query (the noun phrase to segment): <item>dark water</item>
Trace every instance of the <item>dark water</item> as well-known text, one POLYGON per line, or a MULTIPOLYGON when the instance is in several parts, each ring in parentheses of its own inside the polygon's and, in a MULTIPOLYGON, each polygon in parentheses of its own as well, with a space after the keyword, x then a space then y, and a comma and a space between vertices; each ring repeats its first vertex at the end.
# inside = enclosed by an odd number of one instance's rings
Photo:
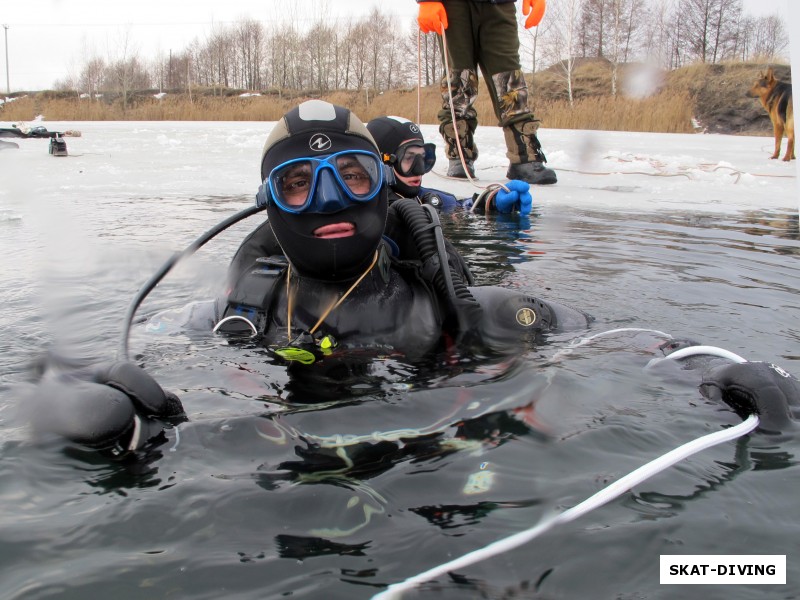
MULTIPOLYGON (((723 347, 749 359, 772 361, 799 375, 800 253, 797 212, 779 210, 731 214, 636 213, 549 207, 526 222, 455 215, 445 219, 446 230, 470 261, 480 283, 527 290, 583 308, 597 318, 590 331, 559 335, 509 360, 461 360, 445 357, 420 366, 372 356, 340 368, 334 380, 287 371, 260 348, 194 332, 154 335, 138 324, 131 338, 132 354, 167 388, 179 394, 190 418, 141 455, 115 463, 54 441, 32 441, 18 412, 31 378, 31 363, 48 347, 82 358, 110 358, 119 346, 123 313, 137 289, 170 254, 249 201, 244 198, 207 197, 183 200, 183 218, 174 219, 152 198, 110 200, 103 210, 73 201, 81 234, 62 237, 47 215, 9 211, 0 218, 4 259, 0 410, 0 597, 9 599, 162 598, 368 598, 394 583, 532 525, 544 517, 569 508, 640 465, 692 439, 740 421, 727 408, 705 402, 691 383, 643 370, 661 336, 653 331, 623 331, 571 348, 573 338, 615 329, 644 328, 723 347), (142 226, 141 214, 161 215, 158 227, 142 226)), ((409 598, 794 598, 800 596, 797 438, 754 435, 707 450, 652 478, 615 501, 528 544, 405 594, 409 598), (661 554, 787 554, 787 586, 660 586, 658 568, 661 554)), ((238 241, 254 225, 252 220, 221 235, 171 274, 142 304, 140 317, 212 296, 238 241)))

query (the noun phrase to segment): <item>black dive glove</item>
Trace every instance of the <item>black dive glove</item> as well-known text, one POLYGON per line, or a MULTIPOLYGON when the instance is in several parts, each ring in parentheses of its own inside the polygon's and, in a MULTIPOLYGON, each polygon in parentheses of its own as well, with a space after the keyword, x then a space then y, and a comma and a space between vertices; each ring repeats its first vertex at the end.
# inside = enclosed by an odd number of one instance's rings
POLYGON ((652 360, 647 368, 679 362, 683 377, 688 376, 691 381, 695 378, 689 374, 694 373, 701 376, 698 382, 700 393, 707 399, 727 404, 743 419, 754 413, 759 416, 759 429, 764 432, 773 433, 785 432, 796 427, 796 421, 800 419, 800 380, 774 364, 762 362, 750 362, 722 348, 699 345, 695 341, 686 339, 670 339, 659 347, 665 357, 652 360))
POLYGON ((166 391, 145 371, 133 363, 124 361, 96 365, 90 368, 46 376, 36 388, 31 423, 35 431, 57 434, 73 442, 117 455, 139 448, 147 441, 162 431, 164 425, 157 420, 183 416, 183 407, 178 397, 166 391))
POLYGON ((779 367, 766 362, 746 362, 720 365, 711 368, 704 373, 700 389, 701 394, 710 400, 721 401, 728 405, 743 419, 754 413, 759 416, 759 429, 772 433, 784 432, 794 427, 796 419, 800 418, 800 381, 779 367))

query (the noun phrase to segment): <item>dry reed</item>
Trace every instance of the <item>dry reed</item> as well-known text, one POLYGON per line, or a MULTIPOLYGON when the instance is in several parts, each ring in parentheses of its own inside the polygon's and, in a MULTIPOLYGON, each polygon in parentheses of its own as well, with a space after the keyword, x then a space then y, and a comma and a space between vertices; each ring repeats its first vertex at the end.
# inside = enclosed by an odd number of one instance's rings
MULTIPOLYGON (((211 121, 276 121, 288 109, 311 96, 279 97, 273 95, 240 97, 200 96, 189 100, 186 95, 169 95, 159 100, 153 97, 137 98, 124 108, 121 101, 108 102, 84 99, 47 98, 33 95, 18 99, 5 105, 0 114, 0 119, 7 121, 30 121, 41 114, 51 121, 177 121, 188 120, 211 121)), ((641 100, 606 96, 592 96, 576 100, 572 106, 561 100, 540 100, 535 103, 534 112, 546 128, 660 132, 691 132, 691 101, 688 92, 664 92, 641 100)), ((351 108, 364 122, 379 115, 397 115, 427 124, 435 123, 441 101, 438 88, 429 87, 421 90, 418 98, 417 90, 398 90, 386 92, 371 97, 365 92, 340 91, 318 97, 351 108)), ((481 124, 497 124, 488 93, 482 89, 475 106, 481 124)))
MULTIPOLYGON (((758 104, 744 94, 765 64, 743 63, 693 65, 655 75, 659 91, 648 97, 640 99, 610 95, 612 68, 605 59, 578 59, 575 64, 572 105, 567 102, 562 69, 557 65, 529 76, 529 102, 543 128, 679 133, 693 131, 693 117, 702 118, 710 131, 769 135, 771 131, 768 119, 758 104)), ((320 98, 351 108, 363 121, 382 115, 398 115, 426 124, 435 124, 442 102, 438 85, 419 89, 399 89, 376 94, 370 90, 333 92, 268 90, 259 95, 241 95, 242 90, 192 88, 192 95, 174 90, 161 99, 156 98, 154 90, 136 92, 128 95, 128 102, 124 104, 118 95, 107 94, 98 100, 82 99, 70 92, 36 92, 0 106, 0 121, 30 121, 41 114, 51 121, 137 120, 276 121, 290 108, 309 98, 320 98)), ((479 93, 475 106, 480 124, 498 124, 484 82, 480 82, 479 93)), ((634 64, 620 69, 619 82, 623 83, 634 64)), ((788 67, 776 66, 784 80, 790 77, 788 67)))

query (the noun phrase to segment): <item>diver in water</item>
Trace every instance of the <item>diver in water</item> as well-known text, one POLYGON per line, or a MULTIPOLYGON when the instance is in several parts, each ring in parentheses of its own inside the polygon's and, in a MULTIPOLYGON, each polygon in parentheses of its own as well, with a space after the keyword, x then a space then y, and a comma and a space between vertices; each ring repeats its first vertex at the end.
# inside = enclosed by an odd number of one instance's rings
MULTIPOLYGON (((449 345, 463 352, 513 354, 553 331, 585 330, 591 320, 584 312, 517 291, 489 286, 475 286, 466 264, 443 237, 436 209, 415 199, 399 199, 389 205, 389 172, 368 129, 350 110, 314 99, 289 111, 273 128, 263 148, 257 205, 264 207, 269 218, 242 242, 230 265, 225 293, 214 305, 213 330, 222 335, 256 339, 292 369, 309 371, 368 349, 416 360, 449 345)), ((117 455, 139 448, 162 432, 163 423, 184 418, 181 402, 138 366, 125 360, 83 369, 67 369, 45 376, 36 388, 33 427, 117 455)), ((703 381, 706 396, 718 397, 738 410, 763 410, 767 417, 763 422, 775 428, 789 427, 793 417, 788 404, 800 405, 800 383, 785 372, 751 366, 766 364, 726 365, 724 372, 703 381)))
MULTIPOLYGON (((466 352, 509 354, 537 342, 550 331, 584 330, 591 319, 581 311, 514 290, 476 286, 466 263, 444 238, 436 209, 408 198, 389 203, 391 169, 384 165, 374 140, 363 123, 347 109, 314 99, 291 110, 274 126, 263 148, 260 186, 255 202, 266 210, 268 218, 244 240, 230 264, 225 292, 215 305, 215 314, 209 318, 216 334, 255 338, 292 369, 312 368, 318 372, 350 355, 389 354, 413 362, 450 345, 466 352)), ((125 361, 74 371, 45 378, 39 389, 44 405, 36 414, 36 426, 90 446, 130 450, 147 441, 160 419, 180 418, 180 401, 132 363, 125 361)))
MULTIPOLYGON (((579 310, 514 291, 493 287, 476 287, 466 263, 442 235, 437 213, 430 205, 396 195, 391 188, 391 173, 367 127, 347 109, 320 101, 307 101, 285 115, 268 136, 262 155, 261 174, 263 181, 256 202, 265 205, 268 219, 246 239, 235 256, 229 272, 229 286, 217 331, 242 331, 263 337, 266 343, 288 344, 315 353, 345 344, 388 348, 413 357, 421 356, 441 342, 442 335, 495 351, 518 349, 521 342, 551 331, 586 328, 589 318, 579 310)), ((286 355, 310 356, 295 350, 287 350, 286 355)))
POLYGON ((394 179, 390 184, 389 202, 403 198, 415 198, 421 203, 431 205, 440 210, 449 211, 459 207, 472 212, 483 213, 494 212, 505 213, 518 212, 522 215, 527 215, 531 212, 532 199, 527 181, 511 180, 502 185, 488 186, 482 194, 475 194, 470 198, 459 199, 452 194, 441 190, 422 187, 422 176, 431 171, 435 163, 435 144, 426 143, 418 125, 410 120, 395 116, 383 116, 370 120, 366 126, 378 146, 384 162, 392 167, 394 179))

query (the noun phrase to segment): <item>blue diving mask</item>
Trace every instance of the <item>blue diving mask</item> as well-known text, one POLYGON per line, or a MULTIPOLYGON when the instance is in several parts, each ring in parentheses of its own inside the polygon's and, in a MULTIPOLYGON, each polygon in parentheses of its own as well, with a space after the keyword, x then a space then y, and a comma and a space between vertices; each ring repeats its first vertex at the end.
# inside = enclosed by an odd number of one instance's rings
POLYGON ((322 213, 332 213, 347 207, 353 202, 369 202, 376 198, 385 180, 384 166, 376 154, 360 150, 349 150, 339 152, 320 158, 299 158, 290 160, 275 167, 269 174, 263 186, 269 189, 269 196, 279 208, 286 212, 296 214, 305 212, 322 213))

